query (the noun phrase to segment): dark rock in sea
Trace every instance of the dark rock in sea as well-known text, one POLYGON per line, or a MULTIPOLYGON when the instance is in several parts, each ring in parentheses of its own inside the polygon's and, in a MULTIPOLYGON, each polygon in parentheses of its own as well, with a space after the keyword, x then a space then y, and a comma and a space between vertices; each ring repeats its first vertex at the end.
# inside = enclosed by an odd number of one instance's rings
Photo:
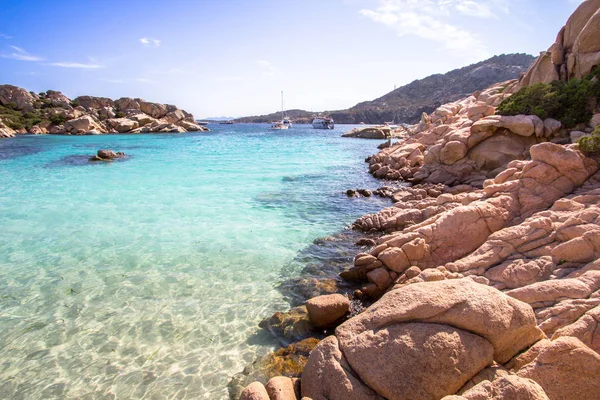
POLYGON ((356 197, 357 195, 357 191, 353 189, 349 189, 346 191, 346 195, 349 197, 356 197))
POLYGON ((277 312, 270 317, 263 320, 259 323, 259 327, 265 329, 276 337, 282 345, 286 346, 293 342, 305 339, 319 334, 318 330, 310 320, 306 306, 300 306, 291 309, 286 312, 277 312))
POLYGON ((359 189, 358 192, 359 193, 365 197, 371 197, 372 193, 370 190, 366 189, 359 189))
POLYGON ((125 153, 121 152, 115 152, 111 150, 105 149, 100 149, 102 150, 98 150, 97 155, 94 156, 89 159, 89 161, 113 161, 114 159, 121 158, 125 157, 125 153))
POLYGON ((354 244, 359 247, 371 247, 375 246, 377 242, 373 239, 367 238, 362 238, 357 241, 354 244))
POLYGON ((320 295, 337 293, 344 294, 350 294, 356 289, 361 287, 357 284, 346 281, 338 275, 342 272, 353 266, 353 258, 356 252, 355 242, 364 239, 374 239, 379 236, 374 235, 370 236, 351 230, 345 230, 335 235, 315 240, 312 244, 300 252, 288 267, 282 271, 282 276, 294 276, 294 278, 287 279, 280 284, 279 289, 293 306, 303 305, 306 300, 320 295), (301 271, 297 272, 298 265, 302 266, 301 271))
POLYGON ((384 142, 377 146, 378 149, 382 150, 386 148, 391 147, 391 139, 385 142, 384 142))

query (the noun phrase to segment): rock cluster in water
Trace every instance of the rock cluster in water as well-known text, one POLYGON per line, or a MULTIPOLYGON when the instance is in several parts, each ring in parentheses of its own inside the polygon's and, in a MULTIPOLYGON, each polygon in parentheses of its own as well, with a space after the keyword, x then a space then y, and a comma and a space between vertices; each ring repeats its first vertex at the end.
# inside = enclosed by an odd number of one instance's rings
POLYGON ((101 97, 81 96, 71 100, 60 92, 51 90, 37 94, 11 85, 0 85, 0 106, 7 108, 13 115, 0 122, 0 137, 11 137, 19 133, 77 135, 89 135, 107 133, 148 133, 167 132, 176 133, 209 130, 195 122, 193 115, 172 105, 149 102, 138 98, 121 98, 117 100, 101 97), (21 119, 28 117, 38 122, 32 126, 23 126, 21 119), (8 127, 12 124, 14 128, 8 127))
POLYGON ((104 149, 100 149, 102 150, 98 150, 96 155, 91 157, 88 161, 112 161, 116 159, 123 158, 126 156, 125 153, 121 152, 115 152, 112 150, 104 149))
POLYGON ((600 19, 600 0, 585 0, 572 16, 548 55, 544 53, 520 81, 503 82, 461 101, 442 106, 411 129, 410 137, 370 158, 370 170, 377 177, 421 183, 410 188, 383 188, 379 192, 393 200, 393 206, 355 221, 355 230, 380 234, 368 251, 359 254, 341 277, 360 283, 349 302, 344 296, 320 296, 289 313, 280 313, 276 321, 283 332, 300 334, 302 324, 310 330, 338 325, 311 352, 299 380, 281 376, 250 384, 241 394, 240 400, 302 399, 306 400, 419 399, 467 400, 550 399, 597 400, 600 387, 600 174, 596 159, 584 155, 559 122, 528 115, 505 117, 495 115, 495 106, 519 87, 536 81, 548 71, 548 56, 556 73, 551 79, 581 77, 593 66, 600 64, 600 36, 596 34, 600 19), (374 302, 365 310, 352 311, 351 304, 359 298, 374 302))

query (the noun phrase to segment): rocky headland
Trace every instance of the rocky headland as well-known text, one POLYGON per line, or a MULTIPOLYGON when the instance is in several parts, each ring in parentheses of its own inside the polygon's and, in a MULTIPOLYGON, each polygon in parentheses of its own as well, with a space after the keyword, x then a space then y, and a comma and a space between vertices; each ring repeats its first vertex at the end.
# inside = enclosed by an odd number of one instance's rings
POLYGON ((243 400, 443 399, 447 400, 512 399, 597 399, 600 386, 600 167, 600 0, 585 0, 571 16, 553 44, 519 80, 499 82, 464 99, 448 103, 425 115, 401 139, 368 159, 370 172, 383 179, 414 184, 403 188, 391 183, 376 192, 391 199, 393 206, 358 219, 352 228, 369 236, 359 243, 365 248, 340 274, 340 278, 358 286, 356 290, 343 289, 307 299, 306 304, 268 318, 260 325, 291 343, 302 339, 258 362, 263 372, 236 397, 243 400))
POLYGON ((121 98, 117 100, 101 97, 81 96, 71 100, 60 92, 51 90, 37 94, 12 85, 0 85, 0 138, 6 138, 25 133, 38 134, 87 135, 110 133, 155 133, 164 132, 177 133, 209 130, 197 124, 193 115, 172 105, 148 102, 138 98, 121 98))

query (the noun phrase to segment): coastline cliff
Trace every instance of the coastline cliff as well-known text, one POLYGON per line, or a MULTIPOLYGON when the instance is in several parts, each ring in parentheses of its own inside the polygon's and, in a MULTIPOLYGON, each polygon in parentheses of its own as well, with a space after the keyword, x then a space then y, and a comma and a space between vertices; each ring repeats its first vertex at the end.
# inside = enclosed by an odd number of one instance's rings
MULTIPOLYGON (((266 319, 262 326, 290 340, 313 336, 277 352, 281 363, 291 362, 289 355, 304 346, 305 358, 296 357, 298 368, 289 374, 251 383, 241 392, 240 400, 444 399, 448 400, 501 399, 597 399, 600 386, 600 174, 598 166, 600 141, 600 0, 586 0, 577 8, 548 51, 543 53, 520 80, 500 82, 459 101, 440 106, 432 114, 423 114, 420 123, 408 128, 408 136, 368 159, 370 172, 389 181, 412 182, 412 187, 385 186, 377 192, 392 199, 393 206, 355 221, 354 229, 371 235, 362 242, 366 248, 340 276, 360 286, 353 293, 321 295, 308 300, 305 305, 266 319), (556 103, 543 102, 550 96, 556 103)), ((289 372, 277 365, 271 370, 289 372)))
POLYGON ((193 115, 172 105, 148 102, 138 98, 121 98, 117 100, 101 97, 81 96, 71 100, 60 92, 51 90, 37 94, 12 85, 0 85, 0 138, 13 137, 17 134, 29 133, 36 134, 86 135, 109 133, 148 133, 169 132, 176 133, 208 130, 195 122, 193 115))

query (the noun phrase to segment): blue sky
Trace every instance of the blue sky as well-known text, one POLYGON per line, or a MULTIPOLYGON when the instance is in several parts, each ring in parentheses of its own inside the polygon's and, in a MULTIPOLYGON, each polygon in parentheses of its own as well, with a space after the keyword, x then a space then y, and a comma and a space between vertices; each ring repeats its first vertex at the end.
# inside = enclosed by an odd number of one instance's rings
POLYGON ((115 98, 125 96, 178 105, 200 118, 210 116, 242 116, 274 112, 280 107, 280 91, 284 90, 286 107, 318 111, 347 108, 361 101, 371 100, 415 79, 461 67, 501 53, 523 52, 536 55, 550 46, 559 30, 582 0, 214 0, 126 1, 0 0, 0 82, 20 86, 32 91, 59 90, 71 98, 85 94, 115 98))

